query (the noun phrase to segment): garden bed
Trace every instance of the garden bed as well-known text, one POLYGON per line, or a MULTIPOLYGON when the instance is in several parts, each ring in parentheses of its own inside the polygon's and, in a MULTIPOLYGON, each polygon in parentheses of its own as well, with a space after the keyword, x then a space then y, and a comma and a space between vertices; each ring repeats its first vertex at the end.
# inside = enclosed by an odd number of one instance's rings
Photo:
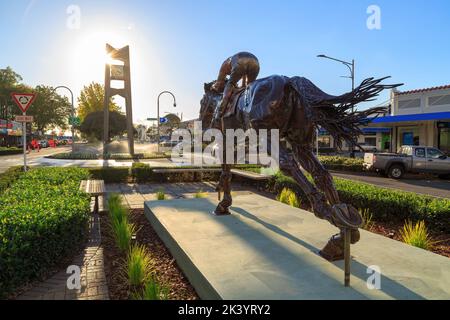
MULTIPOLYGON (((403 229, 403 224, 399 222, 386 222, 374 221, 372 227, 367 231, 381 235, 402 242, 401 233, 399 232, 403 229)), ((432 230, 430 233, 431 240, 436 242, 430 251, 437 254, 450 258, 450 234, 432 230)))
POLYGON ((116 160, 120 161, 143 160, 150 160, 163 159, 167 159, 171 157, 171 155, 166 154, 146 153, 136 154, 133 156, 129 154, 107 154, 105 157, 103 154, 85 153, 72 153, 61 153, 53 155, 48 156, 45 158, 60 160, 116 160))
MULTIPOLYGON (((154 271, 159 281, 169 288, 169 293, 168 298, 171 300, 198 300, 199 298, 194 289, 177 266, 175 261, 146 218, 143 210, 133 210, 130 214, 130 222, 138 226, 135 242, 145 245, 148 249, 154 263, 154 271)), ((102 215, 102 244, 104 248, 105 266, 105 270, 108 283, 110 298, 113 300, 126 300, 130 299, 130 294, 126 276, 124 276, 124 265, 125 255, 119 251, 117 247, 109 226, 110 220, 109 215, 102 215)))
POLYGON ((0 156, 16 155, 19 154, 23 153, 23 149, 19 148, 10 148, 0 147, 0 156))

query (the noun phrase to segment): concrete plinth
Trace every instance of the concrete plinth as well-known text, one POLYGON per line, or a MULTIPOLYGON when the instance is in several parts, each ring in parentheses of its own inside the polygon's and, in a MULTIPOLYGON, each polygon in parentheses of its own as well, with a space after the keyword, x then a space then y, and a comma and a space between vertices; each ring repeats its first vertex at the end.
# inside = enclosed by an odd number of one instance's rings
POLYGON ((217 217, 211 214, 218 203, 213 199, 195 199, 145 202, 146 216, 171 252, 181 268, 202 299, 259 299, 263 300, 280 299, 292 300, 315 299, 450 299, 450 259, 371 233, 362 231, 361 241, 352 247, 352 282, 350 288, 344 287, 343 261, 331 263, 320 257, 317 253, 338 230, 326 222, 318 219, 312 214, 254 194, 235 196, 231 216, 217 217), (370 290, 366 282, 373 273, 368 267, 381 270, 380 290, 370 290))

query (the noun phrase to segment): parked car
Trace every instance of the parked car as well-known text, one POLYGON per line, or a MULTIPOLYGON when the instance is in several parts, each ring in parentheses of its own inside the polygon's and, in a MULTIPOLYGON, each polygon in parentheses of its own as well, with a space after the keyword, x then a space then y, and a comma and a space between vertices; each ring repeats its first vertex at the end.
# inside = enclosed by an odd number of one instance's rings
POLYGON ((369 170, 373 170, 385 174, 394 179, 401 179, 405 173, 409 172, 414 173, 425 173, 438 175, 441 178, 446 179, 450 178, 450 158, 437 148, 421 146, 404 146, 396 153, 366 153, 364 159, 364 167, 369 170))
MULTIPOLYGON (((363 150, 365 152, 377 152, 377 147, 372 145, 369 145, 365 143, 360 143, 359 145, 363 150)), ((358 148, 353 151, 357 152, 360 152, 361 150, 358 148)))
POLYGON ((164 141, 160 142, 160 147, 165 148, 171 148, 176 147, 179 143, 179 141, 164 141))
POLYGON ((49 142, 46 140, 40 140, 39 143, 41 148, 49 148, 50 146, 49 142))

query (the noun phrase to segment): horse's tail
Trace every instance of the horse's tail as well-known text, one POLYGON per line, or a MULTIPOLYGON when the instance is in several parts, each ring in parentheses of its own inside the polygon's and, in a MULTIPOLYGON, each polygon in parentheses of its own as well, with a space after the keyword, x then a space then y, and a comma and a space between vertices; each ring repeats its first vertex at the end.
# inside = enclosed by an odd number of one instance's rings
POLYGON ((388 85, 381 84, 381 82, 389 77, 378 79, 370 78, 363 81, 361 85, 351 92, 338 97, 331 97, 313 104, 313 121, 315 125, 324 129, 332 136, 337 143, 337 147, 342 147, 342 140, 360 147, 357 142, 359 136, 363 134, 360 126, 369 124, 375 118, 387 112, 386 107, 377 107, 362 111, 354 111, 354 107, 358 104, 364 102, 373 101, 383 90, 396 88, 402 84, 388 85))

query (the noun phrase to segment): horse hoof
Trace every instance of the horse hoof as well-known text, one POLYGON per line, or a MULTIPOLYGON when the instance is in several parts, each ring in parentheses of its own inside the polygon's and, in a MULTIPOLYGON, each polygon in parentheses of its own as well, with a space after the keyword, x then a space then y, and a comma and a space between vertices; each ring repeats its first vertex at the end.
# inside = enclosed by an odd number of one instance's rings
POLYGON ((213 215, 218 216, 224 216, 231 215, 231 212, 227 209, 229 208, 223 208, 223 207, 219 205, 213 213, 213 215))
POLYGON ((334 225, 340 229, 347 228, 356 230, 361 227, 365 223, 360 213, 353 207, 349 205, 343 204, 334 205, 331 217, 334 225))
POLYGON ((344 258, 344 246, 343 239, 339 234, 332 237, 327 244, 319 253, 322 257, 329 261, 336 261, 343 260, 344 258))

